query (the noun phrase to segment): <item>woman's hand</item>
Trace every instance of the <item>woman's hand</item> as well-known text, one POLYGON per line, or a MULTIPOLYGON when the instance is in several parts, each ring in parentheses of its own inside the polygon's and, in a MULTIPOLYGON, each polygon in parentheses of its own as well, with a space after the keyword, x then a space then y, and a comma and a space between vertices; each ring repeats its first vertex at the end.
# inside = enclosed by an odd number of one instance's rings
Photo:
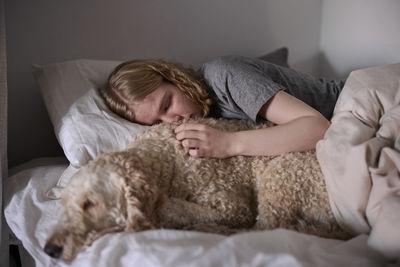
POLYGON ((206 125, 189 123, 183 124, 175 129, 176 138, 181 141, 183 146, 189 148, 189 155, 197 157, 205 157, 224 158, 237 155, 260 156, 267 156, 278 155, 289 152, 310 150, 315 148, 317 142, 322 139, 330 123, 322 114, 298 99, 280 90, 276 95, 263 105, 258 114, 260 116, 278 125, 272 127, 253 130, 233 132, 227 132, 218 130, 206 125))
POLYGON ((226 158, 234 155, 234 133, 218 130, 207 125, 194 123, 184 123, 175 129, 176 138, 180 141, 184 147, 189 148, 189 153, 191 156, 198 157, 226 158))

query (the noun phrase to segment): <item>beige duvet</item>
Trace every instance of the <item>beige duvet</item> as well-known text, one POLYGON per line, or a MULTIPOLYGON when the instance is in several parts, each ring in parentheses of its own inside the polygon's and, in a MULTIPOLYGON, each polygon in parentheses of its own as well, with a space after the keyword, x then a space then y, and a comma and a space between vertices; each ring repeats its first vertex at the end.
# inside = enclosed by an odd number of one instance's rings
POLYGON ((400 258, 400 64, 394 64, 381 67, 371 68, 353 71, 348 78, 335 108, 332 124, 326 133, 325 138, 317 144, 317 156, 325 177, 331 205, 336 218, 343 227, 356 234, 369 233, 369 245, 391 258, 400 258))

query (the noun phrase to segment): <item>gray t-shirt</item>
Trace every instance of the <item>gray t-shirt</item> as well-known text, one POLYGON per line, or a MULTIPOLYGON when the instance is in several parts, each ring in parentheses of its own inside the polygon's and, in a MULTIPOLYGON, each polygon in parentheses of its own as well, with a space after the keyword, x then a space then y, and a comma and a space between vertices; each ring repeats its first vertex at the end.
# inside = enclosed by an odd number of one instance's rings
POLYGON ((221 117, 235 119, 249 119, 256 121, 260 119, 257 115, 263 105, 281 89, 306 103, 320 112, 327 118, 331 118, 336 101, 344 85, 344 81, 329 81, 325 79, 318 79, 308 75, 258 59, 235 56, 228 56, 215 59, 203 65, 198 74, 203 78, 214 101, 209 115, 213 117, 221 117))

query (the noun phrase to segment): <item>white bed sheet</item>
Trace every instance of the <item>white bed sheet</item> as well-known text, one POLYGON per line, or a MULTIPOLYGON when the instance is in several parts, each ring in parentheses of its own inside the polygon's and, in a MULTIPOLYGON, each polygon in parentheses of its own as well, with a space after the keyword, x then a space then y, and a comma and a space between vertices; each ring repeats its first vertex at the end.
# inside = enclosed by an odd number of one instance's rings
POLYGON ((33 161, 10 172, 17 172, 5 183, 6 199, 5 217, 12 231, 35 260, 37 266, 175 266, 306 266, 390 266, 382 257, 367 246, 367 235, 361 235, 345 242, 344 241, 325 239, 281 229, 269 231, 244 233, 227 237, 219 235, 185 231, 167 230, 155 230, 132 234, 125 233, 109 234, 101 238, 69 264, 49 257, 42 251, 47 235, 56 223, 58 215, 63 211, 59 200, 51 200, 46 197, 46 192, 56 184, 58 179, 67 166, 66 162, 58 158, 33 161))

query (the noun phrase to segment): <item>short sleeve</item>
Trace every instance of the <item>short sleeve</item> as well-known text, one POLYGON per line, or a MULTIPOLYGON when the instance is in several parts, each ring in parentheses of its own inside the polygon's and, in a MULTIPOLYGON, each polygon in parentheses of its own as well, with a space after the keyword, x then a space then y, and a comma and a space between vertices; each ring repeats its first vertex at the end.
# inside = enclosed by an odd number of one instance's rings
POLYGON ((217 100, 217 104, 223 117, 244 119, 245 118, 256 121, 258 112, 265 103, 279 91, 286 89, 281 85, 272 80, 273 75, 267 75, 266 68, 270 71, 275 69, 274 65, 261 60, 235 56, 219 58, 204 64, 201 70, 203 74, 204 79, 214 93, 217 100))

